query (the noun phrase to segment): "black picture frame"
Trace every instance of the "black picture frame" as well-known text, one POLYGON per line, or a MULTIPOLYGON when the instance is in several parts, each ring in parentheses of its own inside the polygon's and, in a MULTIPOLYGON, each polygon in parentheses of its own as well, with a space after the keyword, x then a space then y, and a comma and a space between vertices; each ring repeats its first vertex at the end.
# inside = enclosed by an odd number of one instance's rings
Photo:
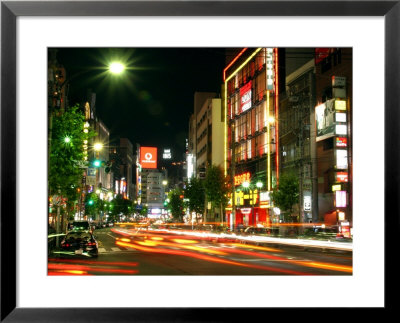
MULTIPOLYGON (((400 63, 400 1, 262 1, 40 1, 1 1, 1 231, 0 235, 1 251, 1 321, 8 322, 201 322, 205 321, 220 322, 232 322, 240 320, 245 310, 253 318, 271 317, 273 311, 280 311, 279 315, 285 314, 285 319, 302 315, 299 309, 277 308, 106 308, 20 308, 16 307, 17 292, 16 287, 16 215, 16 159, 16 88, 17 84, 16 73, 16 20, 18 16, 383 16, 385 20, 385 135, 384 173, 385 205, 385 305, 383 310, 392 310, 396 304, 390 298, 395 287, 399 285, 398 274, 391 275, 389 271, 394 268, 389 265, 390 258, 399 253, 395 245, 390 243, 390 237, 397 237, 399 232, 399 137, 400 63)), ((322 319, 329 319, 330 311, 335 311, 335 320, 344 319, 350 309, 327 309, 322 319)), ((382 309, 378 308, 376 316, 382 319, 382 309)), ((372 318, 375 313, 370 311, 367 317, 372 318)), ((375 212, 383 212, 381 207, 375 212)))

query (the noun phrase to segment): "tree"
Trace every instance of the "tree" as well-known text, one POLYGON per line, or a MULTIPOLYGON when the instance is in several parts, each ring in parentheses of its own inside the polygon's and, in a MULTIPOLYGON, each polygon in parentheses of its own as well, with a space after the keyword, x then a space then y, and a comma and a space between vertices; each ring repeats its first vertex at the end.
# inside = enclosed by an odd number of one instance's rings
POLYGON ((177 188, 175 189, 170 191, 168 195, 169 202, 168 204, 168 208, 171 212, 171 214, 175 222, 179 222, 179 223, 183 222, 183 217, 184 213, 183 210, 184 206, 183 199, 183 193, 181 189, 177 188))
POLYGON ((53 117, 52 136, 50 151, 49 180, 50 193, 57 192, 59 188, 64 195, 67 195, 73 185, 79 187, 81 181, 82 169, 78 166, 85 164, 84 157, 84 141, 95 135, 94 132, 84 133, 84 114, 79 110, 79 106, 75 106, 68 109, 62 114, 53 117))
POLYGON ((202 214, 204 210, 205 196, 205 191, 203 183, 203 180, 196 178, 192 178, 185 184, 186 188, 184 191, 184 195, 187 200, 187 207, 189 208, 190 212, 195 212, 196 214, 196 219, 197 221, 197 216, 198 214, 202 214))
POLYGON ((80 188, 83 170, 81 167, 87 165, 84 154, 84 142, 97 134, 92 131, 85 133, 84 128, 85 117, 78 105, 67 109, 63 114, 54 115, 52 120, 51 143, 49 147, 49 170, 48 174, 49 188, 49 195, 60 195, 67 198, 67 210, 71 210, 71 207, 78 198, 77 188, 80 188))
POLYGON ((142 205, 142 209, 141 207, 139 214, 143 217, 146 217, 147 219, 148 213, 148 206, 144 205, 142 205))
POLYGON ((279 181, 279 185, 274 188, 271 194, 271 198, 275 206, 281 209, 284 213, 288 212, 291 216, 293 211, 293 206, 298 203, 299 191, 299 181, 298 177, 295 173, 289 172, 287 173, 282 173, 279 181))
POLYGON ((207 198, 207 201, 211 202, 213 208, 219 208, 220 212, 221 220, 223 219, 223 215, 224 209, 228 203, 228 199, 227 195, 229 191, 229 186, 224 175, 223 169, 218 166, 213 165, 208 167, 206 175, 204 182, 205 193, 207 198))
POLYGON ((100 208, 100 201, 102 201, 98 198, 97 194, 92 192, 93 193, 88 193, 85 197, 85 214, 89 217, 91 216, 92 219, 94 219, 100 208))
POLYGON ((130 214, 130 213, 132 209, 132 201, 128 199, 124 199, 122 195, 118 193, 115 197, 110 203, 110 211, 109 215, 112 220, 114 221, 118 221, 121 214, 126 215, 130 214))

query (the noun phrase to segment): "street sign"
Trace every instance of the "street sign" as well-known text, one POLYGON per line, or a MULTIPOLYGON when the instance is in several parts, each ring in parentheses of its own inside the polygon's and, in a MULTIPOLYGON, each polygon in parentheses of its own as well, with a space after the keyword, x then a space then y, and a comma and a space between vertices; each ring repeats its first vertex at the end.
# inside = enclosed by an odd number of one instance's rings
POLYGON ((60 205, 61 201, 61 196, 57 195, 53 195, 52 197, 52 201, 53 205, 58 205, 56 206, 60 205))
POLYGON ((87 185, 95 185, 96 183, 96 168, 92 167, 89 167, 87 171, 87 176, 86 181, 87 185))

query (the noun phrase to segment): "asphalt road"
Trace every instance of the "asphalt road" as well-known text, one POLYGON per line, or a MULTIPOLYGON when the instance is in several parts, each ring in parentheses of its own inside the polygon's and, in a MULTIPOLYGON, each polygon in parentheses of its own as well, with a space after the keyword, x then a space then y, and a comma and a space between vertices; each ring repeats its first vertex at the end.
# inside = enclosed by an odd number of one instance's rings
POLYGON ((213 239, 202 233, 195 235, 188 233, 164 230, 149 230, 126 227, 97 229, 94 234, 99 244, 99 255, 96 259, 83 256, 61 257, 53 254, 49 255, 48 270, 48 275, 281 275, 352 275, 352 252, 307 250, 286 245, 282 246, 275 244, 254 245, 241 243, 233 239, 213 239))

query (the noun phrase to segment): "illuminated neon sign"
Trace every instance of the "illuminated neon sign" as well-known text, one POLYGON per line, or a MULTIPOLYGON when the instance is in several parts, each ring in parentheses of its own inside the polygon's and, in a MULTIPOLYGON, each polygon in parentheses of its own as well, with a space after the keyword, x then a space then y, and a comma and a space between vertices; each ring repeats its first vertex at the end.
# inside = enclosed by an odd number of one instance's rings
POLYGON ((155 147, 140 147, 140 154, 141 160, 140 158, 140 163, 144 169, 156 169, 157 167, 157 148, 155 147))
POLYGON ((274 49, 272 48, 267 48, 266 51, 266 64, 267 84, 267 90, 269 90, 273 91, 274 89, 274 49))
POLYGON ((337 172, 336 175, 336 181, 339 182, 348 182, 348 173, 346 172, 337 172))
POLYGON ((251 93, 252 95, 251 86, 251 81, 244 86, 240 89, 241 105, 241 112, 243 112, 251 108, 251 93))
POLYGON ((335 192, 336 202, 336 207, 346 207, 347 205, 347 198, 346 191, 340 191, 340 190, 335 192))
POLYGON ((347 138, 345 137, 336 137, 336 147, 347 147, 347 138))
POLYGON ((250 182, 250 173, 248 172, 238 175, 235 175, 234 180, 235 186, 241 185, 244 182, 250 182))
POLYGON ((348 164, 347 157, 348 159, 347 150, 337 149, 336 152, 336 165, 337 169, 346 169, 348 168, 348 164))
POLYGON ((346 111, 346 101, 340 100, 335 100, 335 110, 344 111, 346 111))

